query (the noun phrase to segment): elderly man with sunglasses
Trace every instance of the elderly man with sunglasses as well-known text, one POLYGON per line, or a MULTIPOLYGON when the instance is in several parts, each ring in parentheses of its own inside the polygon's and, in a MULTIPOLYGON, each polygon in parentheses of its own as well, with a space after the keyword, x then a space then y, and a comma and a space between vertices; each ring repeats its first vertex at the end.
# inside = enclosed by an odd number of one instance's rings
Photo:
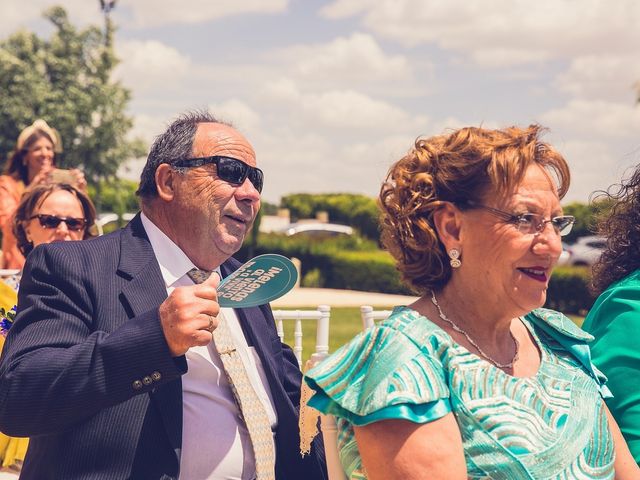
POLYGON ((20 292, 18 314, 10 331, 0 366, 0 429, 10 435, 32 437, 21 479, 286 479, 325 480, 326 474, 322 444, 315 444, 310 455, 300 457, 297 418, 301 375, 291 350, 279 342, 269 305, 244 309, 219 308, 215 289, 220 279, 240 266, 231 257, 240 247, 260 208, 263 173, 256 165, 254 149, 238 131, 203 111, 180 116, 153 144, 138 187, 142 210, 124 229, 94 240, 37 247, 29 256, 20 292), (221 336, 232 342, 233 348, 216 348, 221 336))

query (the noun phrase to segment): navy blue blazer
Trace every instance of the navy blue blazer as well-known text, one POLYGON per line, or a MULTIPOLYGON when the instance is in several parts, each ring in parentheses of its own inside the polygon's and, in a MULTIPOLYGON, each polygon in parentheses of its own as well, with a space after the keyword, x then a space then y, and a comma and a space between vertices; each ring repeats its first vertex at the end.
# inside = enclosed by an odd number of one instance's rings
MULTIPOLYGON (((80 242, 62 242, 39 246, 28 257, 20 287, 18 315, 6 341, 0 362, 0 431, 12 436, 32 437, 20 479, 174 479, 178 477, 182 434, 182 395, 181 376, 188 370, 185 357, 172 358, 160 327, 158 308, 167 296, 160 270, 139 215, 126 228, 105 236, 80 242)), ((255 347, 264 367, 278 415, 278 426, 276 432, 276 475, 279 480, 320 480, 327 478, 321 441, 305 459, 299 453, 298 414, 301 376, 293 351, 279 341, 270 307, 264 305, 236 311, 249 345, 255 347)), ((238 261, 230 259, 222 265, 223 277, 239 267, 238 261)))

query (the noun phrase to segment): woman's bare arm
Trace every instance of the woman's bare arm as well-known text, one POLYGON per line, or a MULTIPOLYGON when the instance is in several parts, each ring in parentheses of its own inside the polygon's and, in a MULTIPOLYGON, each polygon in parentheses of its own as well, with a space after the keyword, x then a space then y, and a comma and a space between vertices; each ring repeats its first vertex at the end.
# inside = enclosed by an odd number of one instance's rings
POLYGON ((439 419, 425 424, 419 424, 404 420, 385 420, 360 427, 355 427, 355 436, 368 480, 422 480, 426 479, 467 480, 467 474, 460 432, 454 416, 450 413, 439 419))

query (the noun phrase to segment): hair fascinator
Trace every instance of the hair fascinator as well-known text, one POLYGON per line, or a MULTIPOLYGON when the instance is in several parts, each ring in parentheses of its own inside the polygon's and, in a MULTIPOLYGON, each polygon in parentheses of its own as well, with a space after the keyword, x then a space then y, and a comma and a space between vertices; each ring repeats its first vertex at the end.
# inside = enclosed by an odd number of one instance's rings
POLYGON ((16 144, 16 150, 22 150, 26 141, 34 134, 38 131, 44 132, 52 141, 54 145, 54 151, 58 153, 62 152, 62 145, 61 138, 57 130, 52 128, 42 119, 36 119, 33 124, 22 130, 18 137, 16 144))

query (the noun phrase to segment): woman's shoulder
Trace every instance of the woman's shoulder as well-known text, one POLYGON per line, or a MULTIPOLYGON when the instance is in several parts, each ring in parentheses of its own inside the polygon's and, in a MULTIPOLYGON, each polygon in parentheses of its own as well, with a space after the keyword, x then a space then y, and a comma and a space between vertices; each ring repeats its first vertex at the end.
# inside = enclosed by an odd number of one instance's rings
POLYGON ((544 308, 540 308, 533 311, 524 318, 533 324, 556 342, 560 348, 572 355, 584 368, 596 382, 603 398, 611 397, 611 393, 605 384, 607 380, 606 376, 592 363, 591 353, 589 343, 595 340, 593 336, 580 328, 569 318, 565 315, 559 312, 544 308))
MULTIPOLYGON (((422 418, 424 412, 419 414, 406 412, 407 417, 403 417, 397 412, 391 413, 386 407, 403 404, 422 405, 448 398, 449 393, 444 370, 438 355, 443 339, 437 335, 439 328, 415 311, 406 307, 396 307, 388 319, 360 334, 306 374, 306 381, 317 392, 311 405, 319 409, 346 417, 358 423, 357 417, 366 422, 381 415, 400 415, 400 418, 422 418), (370 417, 375 411, 379 414, 370 417)), ((441 406, 437 410, 444 411, 441 406)))
POLYGON ((622 319, 625 323, 636 318, 640 310, 640 270, 636 270, 625 277, 609 285, 598 297, 594 303, 587 316, 584 323, 585 329, 593 333, 597 336, 601 336, 612 322, 619 323, 622 319))
POLYGON ((554 336, 560 336, 571 340, 583 342, 589 342, 593 340, 593 336, 580 328, 569 318, 560 312, 554 310, 543 308, 539 308, 534 310, 525 317, 530 322, 546 331, 554 336))
POLYGON ((395 355, 399 351, 407 352, 411 356, 421 353, 428 355, 433 349, 438 349, 445 335, 437 335, 445 332, 418 312, 406 306, 398 306, 393 309, 391 314, 387 319, 367 330, 363 331, 329 357, 335 362, 339 362, 343 359, 348 359, 356 355, 360 358, 368 358, 371 362, 380 357, 385 357, 385 366, 402 362, 406 355, 395 355))
POLYGON ((640 298, 640 269, 639 269, 632 272, 626 276, 610 284, 599 296, 596 302, 596 304, 610 298, 621 297, 640 298))
POLYGON ((0 175, 0 187, 8 191, 12 192, 16 192, 23 193, 20 191, 24 190, 24 185, 22 181, 17 179, 12 176, 7 174, 2 174, 4 175, 0 175))

